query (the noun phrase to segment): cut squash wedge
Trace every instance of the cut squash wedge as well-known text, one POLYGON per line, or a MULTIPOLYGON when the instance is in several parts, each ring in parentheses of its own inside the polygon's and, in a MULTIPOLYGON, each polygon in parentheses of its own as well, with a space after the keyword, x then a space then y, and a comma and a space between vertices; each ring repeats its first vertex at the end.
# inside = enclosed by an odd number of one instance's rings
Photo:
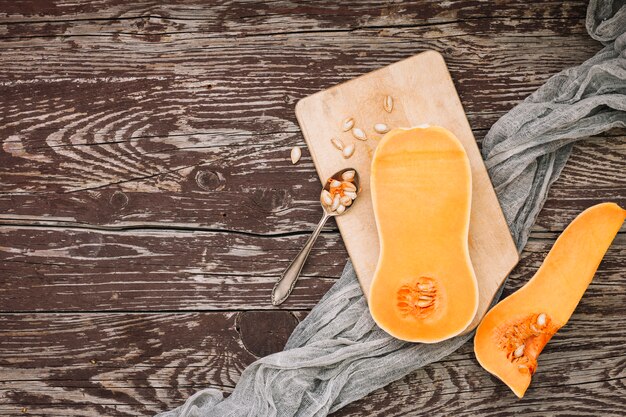
POLYGON ((532 279, 517 291, 503 300, 488 312, 478 327, 474 341, 475 355, 481 366, 507 384, 518 397, 523 397, 537 368, 537 358, 548 341, 569 319, 591 281, 602 259, 626 218, 626 211, 612 203, 604 203, 589 208, 576 217, 560 236, 532 279))

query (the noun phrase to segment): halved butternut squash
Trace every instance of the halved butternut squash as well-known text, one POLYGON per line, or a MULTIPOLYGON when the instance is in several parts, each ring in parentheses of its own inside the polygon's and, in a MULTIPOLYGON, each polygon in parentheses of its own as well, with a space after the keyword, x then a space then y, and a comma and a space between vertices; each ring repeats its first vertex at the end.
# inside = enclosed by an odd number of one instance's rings
POLYGON ((430 343, 438 342, 459 334, 471 323, 478 306, 477 283, 468 252, 468 236, 471 200, 471 175, 469 161, 464 149, 453 133, 441 127, 421 127, 410 129, 394 129, 380 141, 373 158, 371 173, 371 192, 374 212, 380 240, 380 254, 369 296, 369 309, 378 326, 394 337, 407 341, 430 343))
POLYGON ((613 203, 603 203, 589 208, 574 219, 557 240, 541 266, 531 280, 517 291, 503 300, 488 312, 478 327, 474 341, 475 355, 481 366, 507 384, 518 397, 522 397, 530 384, 531 378, 537 367, 537 358, 548 341, 569 319, 591 281, 604 255, 626 218, 626 211, 613 203))

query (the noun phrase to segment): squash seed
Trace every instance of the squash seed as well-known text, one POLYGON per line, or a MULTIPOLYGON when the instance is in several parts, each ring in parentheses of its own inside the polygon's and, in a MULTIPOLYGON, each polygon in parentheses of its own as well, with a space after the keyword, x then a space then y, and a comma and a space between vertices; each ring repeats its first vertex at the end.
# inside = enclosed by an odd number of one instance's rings
POLYGON ((354 191, 345 191, 344 194, 344 196, 348 196, 349 197, 353 200, 356 199, 357 195, 358 194, 354 191))
POLYGON ((342 182, 333 179, 332 181, 331 179, 330 186, 332 188, 337 188, 341 186, 342 184, 342 182))
POLYGON ((355 175, 355 171, 353 170, 348 170, 350 171, 345 171, 342 175, 342 179, 345 181, 351 181, 353 180, 355 175))
POLYGON ((537 318, 537 324, 542 327, 546 325, 546 315, 545 313, 541 313, 537 318))
POLYGON ((339 150, 343 150, 345 145, 344 144, 340 139, 335 138, 331 138, 331 142, 334 147, 339 150))
POLYGON ((322 190, 321 199, 324 204, 328 206, 332 205, 333 199, 333 198, 330 193, 326 190, 322 190))
POLYGON ((342 129, 345 133, 346 132, 353 128, 354 124, 354 119, 351 117, 347 117, 349 118, 344 119, 342 123, 342 129))
POLYGON ((524 352, 525 346, 523 343, 522 345, 518 346, 514 352, 514 356, 517 358, 522 356, 524 352))
POLYGON ((340 202, 342 205, 347 207, 351 205, 352 204, 352 200, 351 198, 347 196, 343 196, 342 198, 341 196, 340 202))
POLYGON ((340 199, 341 197, 339 193, 338 193, 334 196, 330 209, 331 211, 335 211, 340 205, 340 199))
POLYGON ((384 109, 387 113, 391 113, 392 112, 394 103, 393 104, 393 99, 391 96, 387 95, 384 100, 383 105, 384 109))
POLYGON ((348 191, 355 191, 356 193, 356 187, 353 183, 346 181, 342 181, 341 184, 342 189, 348 191))
POLYGON ((339 214, 341 214, 345 211, 346 207, 345 206, 340 204, 335 211, 339 214))
POLYGON ((389 127, 386 124, 382 123, 378 123, 374 125, 374 130, 378 133, 383 134, 388 132, 389 131, 389 127))
POLYGON ((356 127, 352 129, 352 134, 356 139, 364 141, 367 140, 367 137, 365 133, 362 129, 356 127))
POLYGON ((348 144, 350 145, 345 146, 342 152, 343 157, 346 159, 350 158, 354 153, 355 149, 355 144, 348 144))
POLYGON ((291 153, 291 158, 292 164, 295 164, 300 160, 301 156, 301 151, 300 147, 296 146, 292 148, 291 153))

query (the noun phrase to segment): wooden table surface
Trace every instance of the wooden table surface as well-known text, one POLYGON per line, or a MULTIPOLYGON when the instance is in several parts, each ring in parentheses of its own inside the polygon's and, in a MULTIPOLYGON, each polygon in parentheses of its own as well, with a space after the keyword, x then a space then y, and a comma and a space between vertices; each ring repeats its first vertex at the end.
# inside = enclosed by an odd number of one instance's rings
MULTIPOLYGON (((0 3, 0 401, 0 416, 145 416, 180 405, 192 393, 209 385, 231 392, 242 370, 257 358, 281 350, 290 332, 339 277, 348 256, 333 221, 326 226, 290 300, 278 309, 269 305, 271 286, 296 253, 320 217, 318 179, 306 148, 298 166, 288 160, 292 145, 305 145, 294 115, 294 105, 301 97, 431 48, 444 54, 478 141, 498 118, 558 71, 586 60, 602 47, 585 32, 586 1, 524 1, 332 2, 301 3, 279 0, 265 3, 221 1, 161 5, 156 2, 101 0, 79 4, 73 1, 4 1, 0 3)), ((626 234, 621 232, 569 324, 547 346, 527 396, 521 400, 477 365, 470 342, 445 360, 418 371, 338 411, 336 416, 464 415, 626 415, 626 327, 626 234)), ((522 285, 536 270, 560 231, 584 208, 609 199, 626 206, 626 131, 611 131, 598 140, 580 142, 545 204, 520 262, 506 285, 507 294, 522 285)))

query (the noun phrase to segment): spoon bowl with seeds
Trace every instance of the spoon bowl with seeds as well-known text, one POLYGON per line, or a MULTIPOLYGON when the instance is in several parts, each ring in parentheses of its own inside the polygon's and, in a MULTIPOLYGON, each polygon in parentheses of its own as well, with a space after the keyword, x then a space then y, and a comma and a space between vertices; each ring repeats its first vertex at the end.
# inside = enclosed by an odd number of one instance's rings
POLYGON ((296 283, 300 273, 312 248, 324 225, 330 217, 338 216, 344 214, 351 208, 355 201, 360 190, 359 183, 359 176, 356 170, 352 168, 347 168, 337 172, 327 180, 323 189, 320 195, 320 199, 324 212, 322 218, 302 249, 296 257, 283 273, 275 285, 272 292, 272 304, 277 306, 283 303, 290 295, 296 283))

